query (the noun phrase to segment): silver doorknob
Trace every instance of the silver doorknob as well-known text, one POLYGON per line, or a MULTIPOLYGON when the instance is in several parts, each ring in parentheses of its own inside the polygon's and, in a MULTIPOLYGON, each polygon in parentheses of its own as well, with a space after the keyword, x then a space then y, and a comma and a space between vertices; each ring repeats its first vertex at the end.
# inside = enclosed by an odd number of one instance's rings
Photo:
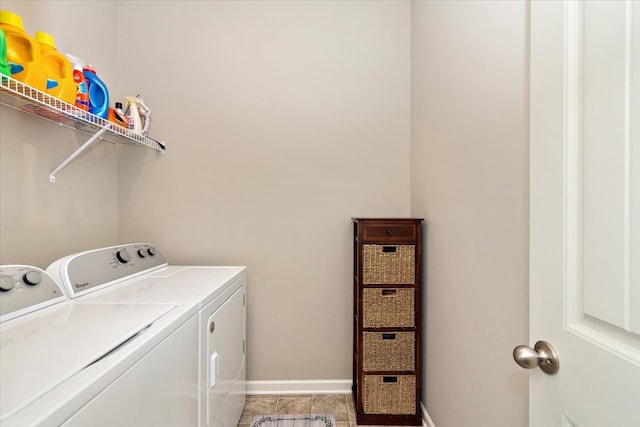
POLYGON ((534 348, 524 345, 520 345, 514 348, 513 353, 513 357, 517 364, 526 369, 532 369, 539 366, 542 371, 550 375, 555 375, 559 369, 559 359, 553 347, 547 341, 537 341, 534 348))

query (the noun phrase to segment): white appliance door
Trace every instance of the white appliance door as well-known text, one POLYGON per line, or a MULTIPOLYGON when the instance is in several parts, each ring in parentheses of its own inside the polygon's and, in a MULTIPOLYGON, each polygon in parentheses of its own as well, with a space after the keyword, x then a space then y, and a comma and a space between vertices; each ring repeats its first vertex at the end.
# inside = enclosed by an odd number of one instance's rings
POLYGON ((198 425, 198 359, 197 355, 198 341, 198 316, 193 316, 155 347, 87 404, 62 424, 63 427, 191 427, 198 425))
POLYGON ((640 419, 640 1, 533 1, 531 5, 531 48, 530 293, 531 341, 545 340, 555 347, 559 360, 559 372, 549 376, 536 367, 530 372, 530 427, 566 427, 639 426, 640 419))
POLYGON ((114 304, 67 304, 63 303, 4 323, 0 329, 0 403, 2 423, 41 396, 69 379, 122 345, 126 345, 136 335, 143 332, 158 319, 176 307, 168 304, 132 304, 128 305, 114 304))
POLYGON ((208 364, 207 411, 208 427, 236 426, 238 422, 244 406, 245 393, 234 393, 235 386, 238 381, 244 382, 243 378, 238 378, 244 368, 244 288, 240 288, 218 309, 209 317, 207 341, 209 360, 208 364))

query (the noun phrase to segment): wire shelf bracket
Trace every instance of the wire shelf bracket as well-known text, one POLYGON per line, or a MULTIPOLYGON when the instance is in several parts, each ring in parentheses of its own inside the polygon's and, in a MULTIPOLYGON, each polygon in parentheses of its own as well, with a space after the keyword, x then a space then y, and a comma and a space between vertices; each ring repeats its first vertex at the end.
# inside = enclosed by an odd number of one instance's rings
POLYGON ((66 159, 50 172, 49 177, 50 182, 54 183, 56 178, 56 174, 69 164, 72 160, 76 158, 77 156, 88 148, 105 133, 108 129, 108 127, 103 127, 81 146, 77 149, 66 159))

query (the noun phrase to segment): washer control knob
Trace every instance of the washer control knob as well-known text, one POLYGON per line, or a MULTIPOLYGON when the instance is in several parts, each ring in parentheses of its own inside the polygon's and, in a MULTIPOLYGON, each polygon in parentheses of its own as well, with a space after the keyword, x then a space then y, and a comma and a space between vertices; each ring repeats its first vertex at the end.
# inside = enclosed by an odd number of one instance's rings
POLYGON ((143 249, 139 249, 137 252, 138 256, 141 258, 142 258, 146 257, 147 253, 143 249))
POLYGON ((0 291, 9 291, 15 287, 15 279, 11 276, 6 275, 2 275, 1 277, 0 275, 0 291))
POLYGON ((116 258, 120 263, 125 264, 126 264, 131 261, 131 257, 127 250, 123 249, 116 252, 116 258))
POLYGON ((156 249, 154 247, 150 247, 147 249, 147 253, 151 256, 155 256, 157 253, 156 249))
POLYGON ((42 280, 43 279, 42 275, 39 271, 33 270, 28 272, 24 275, 22 279, 25 284, 32 286, 38 285, 42 280))

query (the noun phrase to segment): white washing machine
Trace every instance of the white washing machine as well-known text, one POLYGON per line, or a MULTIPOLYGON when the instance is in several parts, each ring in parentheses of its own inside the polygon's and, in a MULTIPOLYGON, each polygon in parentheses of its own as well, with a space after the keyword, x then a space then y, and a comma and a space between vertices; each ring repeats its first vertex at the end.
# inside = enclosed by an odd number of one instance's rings
MULTIPOLYGON (((149 244, 138 243, 98 249, 68 256, 53 263, 47 271, 61 283, 67 296, 76 305, 91 307, 116 304, 120 306, 137 305, 160 306, 170 305, 189 316, 184 325, 192 339, 179 343, 170 353, 174 356, 165 364, 147 363, 139 369, 135 367, 102 391, 90 402, 74 413, 63 425, 70 427, 131 426, 165 426, 236 427, 243 410, 246 396, 246 303, 247 272, 245 266, 168 266, 162 254, 149 244), (172 394, 168 395, 156 378, 161 378, 169 372, 185 370, 180 382, 170 381, 172 394), (183 406, 159 417, 158 413, 167 412, 167 401, 178 402, 183 406), (174 413, 184 414, 184 420, 166 418, 174 413)), ((148 356, 153 357, 154 349, 148 356)))
POLYGON ((148 332, 152 329, 160 329, 158 325, 185 321, 186 317, 177 312, 173 304, 142 305, 103 304, 99 306, 79 305, 66 300, 58 283, 44 271, 36 267, 21 265, 0 266, 0 424, 4 427, 54 426, 62 424, 69 415, 91 400, 98 390, 106 386, 124 372, 152 348, 158 346, 162 337, 148 332))

